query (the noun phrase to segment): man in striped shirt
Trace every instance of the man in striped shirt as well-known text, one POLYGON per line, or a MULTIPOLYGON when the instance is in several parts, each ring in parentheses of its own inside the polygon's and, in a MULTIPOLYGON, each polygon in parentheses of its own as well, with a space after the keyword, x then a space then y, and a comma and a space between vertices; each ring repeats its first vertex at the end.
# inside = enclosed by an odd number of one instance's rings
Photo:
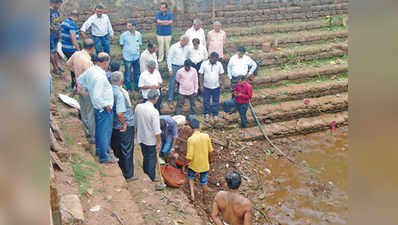
MULTIPOLYGON (((68 61, 76 51, 80 51, 79 40, 79 31, 78 27, 76 23, 78 21, 78 17, 79 15, 77 11, 73 10, 69 18, 63 21, 61 25, 62 48, 63 54, 67 57, 68 61)), ((71 71, 72 89, 75 85, 75 75, 73 71, 71 71)))

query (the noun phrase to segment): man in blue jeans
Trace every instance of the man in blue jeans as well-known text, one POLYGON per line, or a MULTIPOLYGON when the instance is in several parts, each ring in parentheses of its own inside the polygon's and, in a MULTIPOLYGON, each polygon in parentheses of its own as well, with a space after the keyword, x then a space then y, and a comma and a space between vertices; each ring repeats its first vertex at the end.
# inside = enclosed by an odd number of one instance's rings
POLYGON ((110 55, 110 43, 113 38, 114 32, 108 15, 104 14, 104 7, 100 4, 95 7, 95 14, 89 17, 84 23, 81 28, 82 39, 86 38, 85 32, 91 27, 92 34, 95 45, 96 53, 105 52, 110 55))
POLYGON ((202 63, 199 71, 200 77, 200 89, 203 94, 204 104, 204 115, 207 122, 210 118, 210 113, 212 113, 214 117, 214 121, 218 119, 219 103, 220 94, 224 89, 224 72, 223 65, 218 60, 219 55, 215 52, 210 53, 210 59, 202 63), (212 104, 210 104, 210 98, 212 98, 212 104))
POLYGON ((114 114, 112 109, 114 104, 114 99, 112 87, 107 79, 105 70, 109 67, 110 58, 108 54, 103 52, 99 54, 96 61, 96 65, 78 78, 78 92, 81 94, 88 94, 94 109, 95 121, 95 133, 96 153, 99 157, 99 163, 116 163, 117 160, 109 156, 109 152, 112 132, 114 114), (83 88, 88 91, 84 93, 83 88))
POLYGON ((138 84, 140 73, 140 65, 139 61, 140 53, 140 47, 142 44, 142 36, 140 32, 136 31, 136 22, 133 20, 129 20, 126 25, 128 30, 122 33, 120 37, 120 44, 122 48, 123 58, 125 68, 124 77, 127 92, 132 90, 131 85, 131 67, 133 67, 134 86, 134 90, 139 91, 138 84))
MULTIPOLYGON (((237 78, 238 82, 235 87, 233 91, 233 99, 224 102, 223 109, 224 107, 224 112, 229 113, 227 114, 232 114, 233 107, 237 109, 240 115, 241 123, 241 128, 246 128, 247 126, 247 119, 246 115, 249 105, 249 103, 252 97, 253 90, 251 85, 246 81, 246 77, 244 76, 240 76, 237 78)), ((228 119, 230 117, 226 114, 224 114, 224 118, 228 119)))
POLYGON ((166 158, 170 151, 173 152, 175 149, 175 145, 177 140, 178 134, 178 128, 177 123, 171 116, 167 115, 164 115, 160 116, 160 124, 162 132, 162 146, 161 150, 160 155, 166 158))

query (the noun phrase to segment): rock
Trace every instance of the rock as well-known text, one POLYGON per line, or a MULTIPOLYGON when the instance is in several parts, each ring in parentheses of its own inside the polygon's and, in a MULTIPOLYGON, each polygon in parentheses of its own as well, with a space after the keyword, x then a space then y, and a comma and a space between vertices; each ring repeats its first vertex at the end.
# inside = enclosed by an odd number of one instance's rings
POLYGON ((73 194, 69 195, 61 196, 59 205, 61 216, 62 224, 83 224, 84 222, 84 216, 82 206, 79 197, 76 195, 73 194))
POLYGON ((265 198, 265 194, 260 194, 259 197, 260 200, 263 200, 265 198))
POLYGON ((267 175, 271 174, 271 170, 267 168, 264 169, 264 170, 266 174, 267 175))
POLYGON ((226 167, 227 168, 229 168, 229 164, 227 162, 226 167))
POLYGON ((93 195, 94 190, 92 188, 89 188, 88 187, 87 192, 89 195, 93 195))
POLYGON ((97 205, 91 208, 90 209, 91 212, 99 212, 101 208, 101 206, 99 205, 97 205))
POLYGON ((111 199, 112 201, 112 196, 111 195, 107 195, 105 196, 106 200, 110 201, 111 199))

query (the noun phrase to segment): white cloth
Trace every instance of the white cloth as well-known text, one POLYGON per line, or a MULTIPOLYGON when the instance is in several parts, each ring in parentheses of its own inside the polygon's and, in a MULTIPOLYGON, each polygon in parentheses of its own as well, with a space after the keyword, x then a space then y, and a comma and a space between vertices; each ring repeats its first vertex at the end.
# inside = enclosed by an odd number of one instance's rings
POLYGON ((171 46, 168 53, 167 60, 168 70, 171 71, 172 71, 172 65, 175 64, 173 65, 183 66, 186 59, 188 59, 190 56, 190 48, 186 45, 183 47, 182 48, 180 42, 177 42, 171 46))
POLYGON ((208 57, 208 53, 206 49, 206 48, 201 45, 199 45, 197 50, 196 48, 195 50, 194 46, 190 46, 190 58, 192 62, 196 64, 207 59, 208 57))
POLYGON ((232 79, 232 77, 243 76, 247 74, 248 72, 251 76, 253 74, 257 67, 257 65, 254 60, 252 60, 249 56, 245 55, 244 54, 241 58, 236 54, 230 58, 227 69, 229 79, 232 79), (249 70, 249 66, 251 66, 250 72, 249 70))
POLYGON ((203 85, 205 88, 214 89, 220 87, 219 76, 224 73, 223 65, 218 60, 213 66, 210 62, 210 60, 208 60, 202 63, 200 68, 199 73, 204 75, 203 85))
POLYGON ((141 73, 146 71, 147 69, 147 63, 152 60, 154 60, 156 63, 156 69, 158 69, 158 64, 156 52, 153 52, 152 54, 146 49, 141 53, 140 60, 140 69, 141 73))
MULTIPOLYGON (((152 74, 147 70, 142 73, 141 74, 139 78, 138 87, 140 88, 146 86, 150 86, 157 85, 155 86, 161 85, 163 81, 160 74, 158 70, 155 69, 153 73, 152 74)), ((142 89, 141 92, 144 99, 147 99, 147 96, 149 92, 151 89, 142 89)), ((158 91, 159 95, 160 93, 159 88, 158 91)))
POLYGON ((114 32, 109 18, 108 15, 104 14, 99 18, 96 13, 95 15, 90 16, 83 24, 81 28, 81 31, 86 32, 91 26, 92 35, 101 37, 106 35, 108 34, 112 36, 114 35, 114 32))
POLYGON ((200 41, 200 45, 201 45, 205 48, 207 48, 206 42, 206 38, 204 30, 201 28, 197 30, 192 26, 192 27, 188 29, 185 33, 189 38, 189 46, 193 46, 192 40, 195 38, 198 38, 200 41))
POLYGON ((137 130, 137 142, 138 144, 142 143, 149 146, 153 146, 157 144, 156 134, 157 135, 161 134, 160 123, 159 112, 149 100, 147 102, 139 104, 136 107, 134 115, 134 125, 137 130))

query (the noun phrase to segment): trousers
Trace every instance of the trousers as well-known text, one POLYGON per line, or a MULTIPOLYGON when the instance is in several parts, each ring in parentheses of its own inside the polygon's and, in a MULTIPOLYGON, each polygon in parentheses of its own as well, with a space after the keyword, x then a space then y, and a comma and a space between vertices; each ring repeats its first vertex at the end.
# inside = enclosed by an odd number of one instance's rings
POLYGON ((194 95, 185 95, 179 94, 178 97, 175 113, 176 115, 180 115, 182 110, 182 107, 185 103, 185 99, 188 98, 190 103, 190 114, 195 114, 196 112, 196 107, 194 101, 194 95))
POLYGON ((171 35, 167 36, 161 36, 157 35, 157 39, 159 47, 158 53, 159 57, 158 58, 158 62, 162 62, 166 57, 167 56, 170 45, 171 39, 171 35))
POLYGON ((156 146, 149 146, 142 143, 141 144, 141 149, 143 157, 143 167, 144 173, 146 173, 149 177, 153 182, 156 176, 156 169, 157 161, 156 150, 156 146))
POLYGON ((90 99, 89 95, 79 95, 80 109, 81 119, 86 137, 91 145, 95 143, 95 120, 94 109, 90 99))
POLYGON ((104 109, 101 113, 98 109, 94 109, 95 117, 95 137, 96 149, 96 153, 99 157, 99 159, 100 163, 101 163, 109 159, 109 152, 112 133, 113 127, 113 117, 114 119, 113 111, 112 109, 109 113, 105 110, 104 109))
POLYGON ((134 127, 132 126, 128 126, 126 131, 121 133, 119 129, 113 129, 111 141, 111 146, 114 152, 115 156, 119 159, 118 163, 121 170, 125 179, 128 179, 134 176, 134 167, 133 156, 134 150, 133 152, 134 146, 134 127))
POLYGON ((246 115, 249 105, 248 103, 244 104, 240 104, 235 101, 235 99, 230 99, 232 100, 225 101, 223 105, 223 108, 224 112, 229 113, 231 114, 233 109, 236 108, 238 111, 240 115, 241 123, 241 128, 246 128, 247 126, 247 117, 246 115))

